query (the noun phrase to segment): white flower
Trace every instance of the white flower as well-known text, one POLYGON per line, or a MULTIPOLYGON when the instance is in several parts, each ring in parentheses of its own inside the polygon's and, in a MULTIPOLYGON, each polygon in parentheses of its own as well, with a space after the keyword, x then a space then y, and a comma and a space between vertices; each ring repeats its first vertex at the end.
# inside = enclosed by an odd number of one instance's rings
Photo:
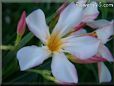
POLYGON ((69 57, 73 62, 78 63, 84 64, 93 63, 98 63, 98 70, 99 80, 100 84, 102 82, 110 82, 112 78, 111 75, 110 71, 108 69, 104 63, 103 62, 105 61, 114 62, 114 59, 111 53, 110 54, 110 50, 104 45, 109 41, 110 41, 111 38, 110 38, 113 34, 114 36, 114 30, 113 25, 114 27, 114 23, 112 20, 111 22, 103 19, 99 20, 93 21, 89 21, 87 24, 87 25, 93 28, 98 29, 93 32, 89 34, 87 33, 85 29, 81 28, 81 29, 71 34, 72 35, 78 36, 83 35, 89 35, 95 37, 100 40, 100 45, 98 51, 98 53, 94 56, 93 57, 88 59, 82 60, 81 59, 71 55, 69 57))
POLYGON ((41 40, 44 45, 45 46, 40 47, 34 46, 28 46, 21 49, 17 52, 17 56, 21 70, 26 70, 33 67, 37 66, 43 63, 44 61, 44 60, 48 59, 48 57, 52 56, 52 59, 51 68, 53 76, 61 83, 77 83, 78 81, 78 77, 77 72, 74 65, 69 61, 64 53, 65 52, 67 52, 81 59, 86 59, 90 58, 96 54, 97 53, 100 41, 93 37, 89 36, 75 37, 77 36, 73 35, 65 38, 62 37, 64 36, 72 30, 75 25, 78 25, 82 21, 83 7, 79 7, 77 6, 73 3, 69 4, 60 15, 58 22, 55 27, 51 34, 49 33, 49 29, 47 25, 45 20, 45 16, 42 10, 39 9, 31 13, 26 19, 27 24, 31 32, 33 32, 33 34, 41 40))
POLYGON ((113 21, 108 21, 104 19, 101 19, 99 20, 86 22, 88 26, 92 27, 92 28, 96 29, 95 31, 89 34, 87 33, 85 29, 81 28, 81 29, 71 34, 72 35, 78 36, 83 35, 89 35, 95 37, 100 40, 100 45, 98 51, 98 53, 94 56, 93 57, 88 59, 82 60, 78 58, 73 56, 69 56, 69 57, 73 62, 78 63, 84 64, 93 63, 98 63, 98 68, 99 82, 110 82, 112 78, 111 75, 110 71, 108 69, 104 63, 103 62, 105 61, 114 62, 114 59, 111 53, 110 54, 110 50, 104 45, 109 41, 110 41, 111 38, 110 38, 113 34, 114 36, 114 30, 113 25, 114 27, 114 21, 112 20, 113 21))
MULTIPOLYGON (((114 62, 114 59, 108 48, 103 44, 105 44, 109 41, 111 36, 114 35, 114 30, 113 25, 114 27, 114 21, 112 20, 111 22, 104 19, 100 19, 100 20, 88 22, 87 25, 98 30, 94 31, 96 32, 97 37, 101 42, 101 43, 98 50, 98 54, 103 58, 110 62, 114 62)), ((112 78, 110 72, 103 62, 99 62, 98 64, 98 68, 99 80, 101 82, 107 82, 111 81, 112 78)))

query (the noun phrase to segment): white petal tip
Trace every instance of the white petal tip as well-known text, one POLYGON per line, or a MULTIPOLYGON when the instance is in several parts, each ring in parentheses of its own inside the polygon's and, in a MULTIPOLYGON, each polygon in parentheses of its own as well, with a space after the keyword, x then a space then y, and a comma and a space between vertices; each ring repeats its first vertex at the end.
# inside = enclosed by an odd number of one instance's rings
POLYGON ((110 72, 103 62, 99 62, 101 63, 98 63, 98 67, 99 75, 99 81, 100 83, 105 82, 110 82, 112 79, 110 72))

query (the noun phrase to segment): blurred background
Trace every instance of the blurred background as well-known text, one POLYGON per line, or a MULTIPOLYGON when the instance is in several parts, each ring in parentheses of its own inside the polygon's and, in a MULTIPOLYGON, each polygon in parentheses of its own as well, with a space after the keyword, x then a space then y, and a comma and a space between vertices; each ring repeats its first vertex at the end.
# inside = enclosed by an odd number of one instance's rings
MULTIPOLYGON (((52 74, 50 74, 51 69, 50 66, 51 62, 51 58, 47 60, 41 65, 37 67, 34 68, 42 71, 36 72, 24 71, 20 71, 18 62, 16 58, 16 53, 19 48, 29 45, 40 45, 40 41, 30 32, 29 32, 28 28, 26 28, 26 32, 23 37, 22 41, 21 41, 18 49, 10 50, 11 49, 6 49, 2 50, 2 79, 3 77, 2 82, 4 84, 41 84, 55 84, 49 77, 45 77, 52 74)), ((46 18, 47 23, 50 24, 50 23, 52 19, 55 14, 56 10, 63 4, 61 3, 2 3, 2 45, 9 46, 13 46, 15 42, 16 38, 17 25, 20 17, 23 11, 26 11, 27 15, 28 15, 33 11, 37 9, 41 9, 44 11, 46 18)), ((91 83, 95 84, 96 82, 98 85, 98 72, 97 65, 96 63, 92 64, 80 64, 72 63, 75 64, 78 74, 79 80, 79 84, 87 83, 91 83)), ((112 20, 114 17, 114 10, 113 12, 114 7, 99 7, 100 14, 97 19, 103 19, 112 20)), ((110 50, 114 57, 113 46, 113 39, 106 44, 106 45, 110 50)), ((112 63, 105 62, 112 75, 113 76, 114 76, 113 65, 112 63)), ((114 83, 114 78, 112 77, 113 78, 111 82, 109 83, 114 83)), ((87 26, 88 32, 91 32, 91 28, 90 30, 87 26)), ((104 3, 108 3, 104 0, 103 2, 104 3)))

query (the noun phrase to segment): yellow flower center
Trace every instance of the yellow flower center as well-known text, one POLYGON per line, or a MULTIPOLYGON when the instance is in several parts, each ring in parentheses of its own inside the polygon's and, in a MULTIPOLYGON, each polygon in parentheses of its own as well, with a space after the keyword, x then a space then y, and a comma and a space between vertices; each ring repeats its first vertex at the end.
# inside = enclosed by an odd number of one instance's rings
POLYGON ((58 52, 60 50, 63 43, 61 39, 57 34, 56 32, 56 34, 52 34, 48 40, 47 43, 48 49, 53 52, 58 52))

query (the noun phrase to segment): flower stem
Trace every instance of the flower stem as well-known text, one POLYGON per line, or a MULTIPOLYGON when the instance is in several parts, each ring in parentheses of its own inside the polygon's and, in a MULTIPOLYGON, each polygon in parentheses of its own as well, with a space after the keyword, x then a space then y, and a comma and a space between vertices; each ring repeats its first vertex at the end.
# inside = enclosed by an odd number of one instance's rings
POLYGON ((50 80, 56 83, 58 81, 53 77, 51 76, 51 72, 48 70, 41 70, 31 69, 27 71, 37 73, 43 76, 43 78, 48 79, 46 80, 50 80))
POLYGON ((0 50, 13 50, 14 46, 10 45, 0 45, 0 50))
POLYGON ((20 43, 21 39, 21 36, 19 35, 18 34, 15 42, 15 46, 16 46, 20 43))

